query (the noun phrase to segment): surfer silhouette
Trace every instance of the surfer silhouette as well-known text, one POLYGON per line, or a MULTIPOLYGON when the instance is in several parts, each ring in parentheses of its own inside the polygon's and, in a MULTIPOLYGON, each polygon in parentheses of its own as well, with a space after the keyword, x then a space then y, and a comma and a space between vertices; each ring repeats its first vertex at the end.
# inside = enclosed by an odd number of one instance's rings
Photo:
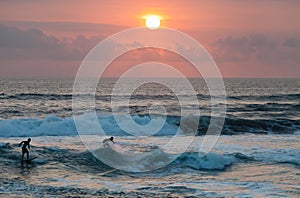
POLYGON ((109 137, 111 138, 107 138, 103 140, 103 143, 106 143, 110 141, 113 143, 116 143, 113 141, 114 137, 109 137))
POLYGON ((30 146, 31 138, 30 139, 29 137, 27 141, 23 141, 19 144, 19 148, 23 143, 22 150, 22 161, 23 159, 25 154, 27 154, 27 160, 29 160, 29 152, 30 146), (28 146, 28 150, 27 148, 28 146))

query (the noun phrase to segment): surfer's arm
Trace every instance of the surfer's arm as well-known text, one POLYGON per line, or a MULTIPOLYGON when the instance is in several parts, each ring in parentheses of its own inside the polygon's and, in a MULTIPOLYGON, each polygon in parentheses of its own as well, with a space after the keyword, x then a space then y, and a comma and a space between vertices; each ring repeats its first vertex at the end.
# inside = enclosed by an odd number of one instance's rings
POLYGON ((28 144, 28 149, 30 149, 30 144, 28 144))
POLYGON ((19 147, 25 142, 23 141, 17 146, 19 147))

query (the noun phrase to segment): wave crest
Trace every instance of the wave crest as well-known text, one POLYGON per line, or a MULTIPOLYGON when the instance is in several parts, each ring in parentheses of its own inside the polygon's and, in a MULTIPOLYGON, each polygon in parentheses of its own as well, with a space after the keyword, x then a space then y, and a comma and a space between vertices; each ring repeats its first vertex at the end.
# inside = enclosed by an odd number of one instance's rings
MULTIPOLYGON (((78 134, 74 123, 73 117, 64 118, 53 115, 42 119, 38 118, 14 119, 0 120, 0 137, 13 137, 36 136, 55 136, 76 135, 78 134)), ((235 118, 226 118, 225 120, 225 124, 222 130, 222 135, 229 135, 245 133, 276 134, 297 134, 300 129, 300 120, 284 119, 269 120, 259 119, 255 120, 235 118)), ((174 135, 180 126, 181 135, 192 133, 198 135, 205 135, 210 121, 210 116, 201 116, 200 120, 196 119, 192 116, 190 116, 183 118, 184 122, 180 124, 181 118, 180 116, 169 116, 166 117, 166 121, 161 130, 154 135, 159 136, 174 135), (191 129, 195 127, 194 125, 199 123, 197 131, 191 131, 191 129)), ((97 117, 107 135, 124 136, 129 135, 119 127, 112 115, 98 116, 97 117)), ((132 118, 137 124, 143 125, 149 122, 150 119, 149 115, 133 115, 132 118)), ((88 123, 92 114, 86 113, 79 116, 88 123)), ((159 115, 153 115, 152 118, 159 119, 163 119, 163 116, 159 115)), ((96 131, 92 134, 98 134, 96 131)))

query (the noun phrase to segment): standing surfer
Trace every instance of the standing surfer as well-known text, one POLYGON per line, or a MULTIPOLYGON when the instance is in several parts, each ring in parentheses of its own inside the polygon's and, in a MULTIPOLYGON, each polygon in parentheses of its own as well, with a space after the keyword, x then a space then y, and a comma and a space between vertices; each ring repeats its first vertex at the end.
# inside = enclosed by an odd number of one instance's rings
POLYGON ((29 160, 29 152, 30 146, 31 138, 27 138, 29 139, 27 141, 23 141, 19 144, 19 148, 23 143, 22 150, 22 161, 26 152, 27 155, 27 160, 29 160), (28 150, 27 148, 28 146, 28 150))

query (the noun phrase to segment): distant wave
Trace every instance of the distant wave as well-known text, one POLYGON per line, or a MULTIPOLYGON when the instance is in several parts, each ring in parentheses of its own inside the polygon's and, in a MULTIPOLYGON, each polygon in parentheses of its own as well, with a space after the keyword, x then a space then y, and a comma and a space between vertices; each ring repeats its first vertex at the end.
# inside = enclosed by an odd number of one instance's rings
MULTIPOLYGON (((71 94, 56 94, 50 93, 52 94, 47 94, 29 93, 19 93, 21 94, 16 94, 12 95, 8 94, 2 94, 0 95, 0 99, 8 99, 25 100, 33 99, 36 100, 71 100, 73 95, 71 94)), ((79 96, 83 97, 91 96, 93 95, 83 94, 79 96)), ((104 95, 103 97, 105 97, 104 95)))
POLYGON ((250 103, 252 104, 233 105, 228 105, 227 107, 227 111, 230 112, 247 112, 251 111, 256 112, 274 112, 283 111, 281 110, 287 111, 294 112, 298 114, 298 111, 300 111, 300 102, 299 104, 291 103, 262 103, 264 104, 250 103))
MULTIPOLYGON (((40 118, 35 118, 13 119, 0 120, 0 137, 47 136, 77 135, 76 128, 74 122, 73 117, 64 118, 53 115, 42 119, 40 118)), ((298 134, 300 127, 300 120, 284 119, 265 120, 261 119, 255 120, 235 118, 227 118, 225 120, 225 124, 222 130, 222 134, 227 135, 231 135, 245 133, 276 134, 298 134)), ((210 120, 210 116, 201 116, 200 121, 195 117, 191 116, 183 118, 184 122, 189 124, 180 125, 181 117, 179 116, 166 116, 166 122, 160 131, 155 135, 159 136, 170 135, 174 135, 177 131, 179 126, 183 134, 192 132, 191 131, 189 123, 199 123, 197 131, 195 133, 198 135, 203 135, 206 133, 210 120)), ((112 115, 108 115, 104 116, 98 116, 98 119, 107 135, 124 136, 129 135, 118 126, 112 115)), ((139 124, 146 125, 150 120, 149 115, 133 115, 132 119, 139 124)), ((88 123, 92 115, 93 114, 85 113, 80 116, 83 121, 84 119, 88 123)), ((165 119, 160 115, 153 115, 152 118, 159 120, 165 119)), ((91 134, 97 134, 96 132, 91 134)))
POLYGON ((300 99, 300 93, 296 93, 298 94, 285 94, 267 95, 247 95, 233 96, 229 96, 228 99, 241 100, 248 100, 265 101, 274 101, 291 100, 296 100, 300 99))
MULTIPOLYGON (((50 93, 50 94, 28 93, 24 93, 12 94, 14 95, 4 93, 0 93, 0 99, 15 99, 19 100, 32 99, 40 99, 65 100, 72 99, 73 95, 71 93, 67 94, 56 94, 50 93)), ((248 95, 232 96, 228 96, 227 99, 230 100, 241 100, 248 101, 246 100, 267 101, 273 101, 292 100, 296 100, 296 101, 300 99, 300 93, 296 93, 292 94, 287 94, 265 95, 248 95)), ((140 100, 149 99, 173 99, 175 96, 171 94, 153 94, 149 95, 141 94, 137 94, 133 95, 123 95, 119 97, 129 97, 140 100)), ((212 97, 210 95, 200 94, 196 94, 197 98, 200 99, 204 100, 208 100, 212 97)), ((98 99, 105 98, 110 98, 110 95, 100 95, 96 94, 96 98, 98 99)), ((88 96, 92 96, 93 95, 85 94, 81 94, 75 96, 79 96, 86 97, 88 96)), ((182 96, 189 97, 189 95, 179 95, 182 96)))

